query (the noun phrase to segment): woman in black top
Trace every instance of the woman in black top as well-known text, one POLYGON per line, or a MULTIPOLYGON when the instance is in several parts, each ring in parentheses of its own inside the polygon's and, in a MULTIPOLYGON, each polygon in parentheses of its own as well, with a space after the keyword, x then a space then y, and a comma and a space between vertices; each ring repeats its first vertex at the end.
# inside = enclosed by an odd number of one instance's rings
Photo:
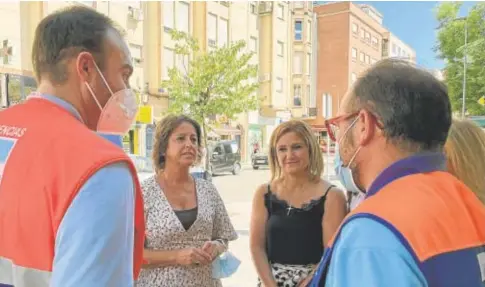
POLYGON ((270 183, 260 186, 254 195, 250 231, 250 246, 254 264, 260 279, 258 286, 270 287, 285 286, 283 287, 305 286, 312 272, 320 260, 325 246, 337 229, 347 212, 346 199, 344 193, 329 183, 320 178, 323 168, 323 158, 316 139, 308 125, 301 121, 290 121, 282 124, 273 132, 270 142, 270 165, 272 176, 270 183))

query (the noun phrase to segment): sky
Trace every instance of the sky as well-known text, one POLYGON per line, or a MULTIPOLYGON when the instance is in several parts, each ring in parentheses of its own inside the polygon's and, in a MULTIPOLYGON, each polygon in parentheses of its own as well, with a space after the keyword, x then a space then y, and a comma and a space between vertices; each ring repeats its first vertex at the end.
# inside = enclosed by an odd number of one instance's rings
MULTIPOLYGON (((415 2, 409 1, 384 1, 380 2, 362 1, 355 2, 369 4, 376 8, 383 16, 383 23, 386 28, 403 41, 415 49, 418 64, 424 67, 432 69, 440 69, 444 67, 444 63, 438 59, 433 49, 436 44, 436 27, 438 26, 433 9, 437 6, 438 2, 434 1, 419 1, 415 2)), ((475 2, 464 2, 460 12, 460 16, 466 15, 467 10, 475 4, 475 2)))

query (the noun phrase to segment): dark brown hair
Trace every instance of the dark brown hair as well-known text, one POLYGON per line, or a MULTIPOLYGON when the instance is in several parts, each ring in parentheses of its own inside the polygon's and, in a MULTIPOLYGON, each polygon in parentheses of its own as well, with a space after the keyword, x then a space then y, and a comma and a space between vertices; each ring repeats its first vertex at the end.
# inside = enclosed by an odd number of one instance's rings
POLYGON ((89 52, 93 55, 99 68, 103 69, 105 56, 104 53, 104 45, 107 31, 111 29, 122 35, 121 31, 116 28, 114 22, 108 17, 90 8, 82 6, 72 6, 53 13, 41 20, 36 29, 32 50, 32 62, 37 80, 40 81, 43 74, 47 75, 53 83, 58 84, 64 83, 68 77, 66 66, 66 61, 84 51, 89 52))
POLYGON ((165 155, 168 145, 170 137, 175 129, 183 123, 187 123, 191 124, 194 128, 197 136, 198 154, 197 162, 199 162, 201 158, 202 154, 201 150, 202 150, 201 138, 202 138, 201 128, 199 124, 193 119, 184 115, 168 115, 159 122, 158 122, 156 126, 154 144, 153 148, 152 157, 154 167, 157 172, 161 170, 165 167, 165 155))

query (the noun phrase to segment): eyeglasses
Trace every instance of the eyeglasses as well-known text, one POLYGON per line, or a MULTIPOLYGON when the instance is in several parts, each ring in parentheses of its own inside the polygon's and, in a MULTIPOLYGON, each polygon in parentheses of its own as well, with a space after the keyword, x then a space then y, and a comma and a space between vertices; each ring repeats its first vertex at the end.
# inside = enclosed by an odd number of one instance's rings
MULTIPOLYGON (((358 115, 360 111, 358 111, 353 113, 341 115, 336 117, 325 120, 324 124, 327 130, 329 136, 332 141, 336 142, 336 135, 338 134, 339 130, 339 126, 338 124, 343 121, 345 121, 357 116, 358 115)), ((374 119, 378 128, 382 129, 384 128, 383 124, 379 121, 376 115, 370 112, 369 111, 370 114, 374 119)))

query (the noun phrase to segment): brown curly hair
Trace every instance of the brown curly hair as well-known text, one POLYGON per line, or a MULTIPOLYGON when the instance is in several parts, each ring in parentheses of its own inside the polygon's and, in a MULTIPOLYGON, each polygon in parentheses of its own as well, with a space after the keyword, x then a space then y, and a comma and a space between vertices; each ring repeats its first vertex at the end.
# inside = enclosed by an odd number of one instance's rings
POLYGON ((191 118, 184 115, 168 115, 157 123, 155 132, 154 143, 152 154, 152 158, 154 167, 157 173, 165 167, 165 155, 168 145, 170 137, 174 130, 183 123, 187 123, 191 124, 194 128, 196 132, 198 149, 198 153, 196 163, 200 162, 202 154, 202 145, 201 141, 202 135, 201 128, 198 122, 191 118))

